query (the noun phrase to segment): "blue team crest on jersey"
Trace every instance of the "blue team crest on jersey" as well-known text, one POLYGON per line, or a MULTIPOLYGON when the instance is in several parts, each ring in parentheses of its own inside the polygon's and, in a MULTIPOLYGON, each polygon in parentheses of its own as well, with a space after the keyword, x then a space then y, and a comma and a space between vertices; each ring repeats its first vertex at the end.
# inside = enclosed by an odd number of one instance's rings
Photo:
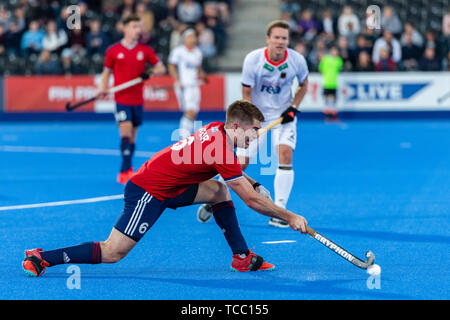
POLYGON ((218 132, 218 127, 212 127, 211 130, 213 132, 218 132))

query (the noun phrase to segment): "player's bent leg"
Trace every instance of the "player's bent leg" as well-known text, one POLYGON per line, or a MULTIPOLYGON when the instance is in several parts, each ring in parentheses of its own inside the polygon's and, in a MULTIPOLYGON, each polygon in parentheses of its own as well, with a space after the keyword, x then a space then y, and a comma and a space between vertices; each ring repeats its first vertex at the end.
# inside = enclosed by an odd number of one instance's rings
POLYGON ((47 267, 68 263, 87 264, 96 264, 101 263, 101 246, 99 242, 86 242, 74 246, 45 251, 41 249, 33 249, 25 250, 24 259, 22 263, 22 267, 25 273, 29 276, 35 277, 40 276, 45 273, 47 267))
POLYGON ((223 232, 224 236, 232 251, 233 255, 231 270, 240 272, 274 270, 275 265, 265 262, 263 258, 255 254, 249 250, 245 240, 240 230, 233 203, 227 185, 217 180, 209 180, 199 184, 198 192, 193 203, 201 203, 206 202, 210 204, 212 208, 212 214, 217 224, 223 232))
POLYGON ((113 228, 107 240, 103 242, 100 242, 101 250, 101 258, 102 263, 115 263, 121 260, 133 249, 137 242, 125 235, 119 231, 117 229, 113 228))
POLYGON ((193 204, 203 203, 207 203, 213 205, 222 202, 231 200, 231 197, 227 185, 217 180, 210 179, 199 184, 198 191, 193 204))

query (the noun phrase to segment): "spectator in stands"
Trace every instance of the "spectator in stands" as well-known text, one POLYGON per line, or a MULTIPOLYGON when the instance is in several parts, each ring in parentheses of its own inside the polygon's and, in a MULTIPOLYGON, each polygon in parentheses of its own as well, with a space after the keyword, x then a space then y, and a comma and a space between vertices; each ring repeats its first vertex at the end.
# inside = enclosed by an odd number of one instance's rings
POLYGON ((8 54, 21 55, 21 49, 20 47, 22 34, 18 28, 18 23, 14 20, 12 20, 9 25, 9 29, 5 36, 6 43, 5 43, 8 54))
POLYGON ((43 39, 43 49, 49 51, 53 53, 59 53, 64 46, 68 43, 68 38, 66 33, 63 29, 58 30, 56 22, 53 20, 49 20, 46 26, 46 32, 43 39))
POLYGON ((90 21, 89 25, 90 31, 86 35, 86 40, 85 40, 87 52, 88 55, 100 54, 104 54, 105 50, 109 45, 109 38, 106 33, 101 30, 100 20, 95 19, 90 21))
POLYGON ((422 58, 419 63, 419 69, 422 71, 439 71, 441 67, 441 63, 440 62, 437 58, 435 53, 435 49, 431 47, 427 47, 424 52, 424 54, 422 58))
POLYGON ((182 0, 180 4, 177 7, 177 11, 176 11, 179 22, 180 21, 189 25, 194 25, 202 16, 203 11, 201 6, 198 2, 191 0, 182 0))
POLYGON ((342 58, 344 62, 343 71, 348 71, 352 70, 351 54, 350 50, 348 46, 348 41, 346 37, 342 36, 340 37, 339 37, 337 45, 338 45, 340 57, 342 58))
POLYGON ((35 74, 39 75, 43 75, 60 74, 61 72, 61 67, 58 60, 53 58, 51 52, 47 50, 42 50, 40 53, 39 58, 36 62, 34 69, 35 74))
POLYGON ((449 40, 450 38, 450 5, 447 9, 447 13, 443 16, 442 25, 442 32, 443 36, 448 38, 449 40))
POLYGON ((319 22, 319 28, 318 32, 322 35, 329 40, 334 40, 335 36, 336 26, 336 22, 333 18, 331 11, 328 9, 324 9, 322 12, 322 17, 320 21, 319 22))
POLYGON ((20 32, 24 31, 26 28, 26 24, 27 24, 26 20, 26 16, 25 7, 22 5, 18 5, 14 10, 14 18, 16 21, 18 25, 18 28, 20 32))
MULTIPOLYGON (((295 32, 297 28, 297 23, 295 19, 294 18, 292 13, 287 11, 285 11, 281 13, 280 19, 285 21, 289 24, 291 32, 291 33, 295 33, 295 32)), ((295 37, 295 34, 294 35, 295 37)))
POLYGON ((9 25, 11 18, 11 14, 10 12, 5 5, 1 5, 0 8, 0 24, 2 24, 3 25, 5 29, 9 29, 9 25))
POLYGON ((121 20, 120 20, 116 22, 116 23, 113 30, 111 31, 110 40, 111 38, 111 43, 115 43, 119 41, 123 38, 123 25, 121 20))
POLYGON ((345 37, 347 40, 349 49, 351 50, 355 49, 357 45, 357 41, 358 33, 353 30, 353 24, 349 23, 347 33, 345 37))
POLYGON ((75 26, 70 32, 69 37, 69 46, 74 54, 79 55, 83 55, 85 51, 85 37, 82 25, 81 23, 75 26))
POLYGON ((443 61, 443 66, 442 70, 449 72, 450 72, 450 50, 449 50, 446 57, 443 61))
POLYGON ((308 56, 308 52, 307 47, 303 41, 298 41, 294 47, 294 50, 302 54, 306 61, 308 68, 308 70, 312 70, 313 68, 308 56))
POLYGON ((353 67, 354 66, 356 65, 360 55, 360 52, 364 51, 370 55, 371 53, 371 47, 369 47, 368 42, 363 34, 359 34, 356 41, 356 46, 350 50, 350 59, 352 63, 353 67))
POLYGON ((182 43, 181 38, 182 33, 188 28, 188 25, 183 23, 178 23, 176 27, 176 28, 173 29, 170 36, 170 47, 169 45, 170 51, 171 51, 182 43))
POLYGON ((4 25, 0 23, 0 56, 2 56, 6 54, 6 34, 4 25))
POLYGON ((394 10, 391 6, 385 6, 383 9, 383 13, 381 19, 381 26, 383 30, 388 30, 396 36, 399 36, 402 30, 402 24, 400 20, 394 10))
POLYGON ((377 39, 378 39, 378 35, 376 31, 376 29, 373 29, 366 26, 362 34, 365 37, 367 46, 373 49, 374 44, 377 39))
POLYGON ((312 16, 312 14, 310 10, 306 9, 301 13, 301 16, 298 22, 298 33, 303 36, 306 41, 310 41, 317 35, 318 29, 318 23, 312 16))
POLYGON ((66 48, 62 50, 61 57, 61 61, 62 73, 65 75, 72 75, 74 72, 74 68, 72 60, 72 53, 70 49, 68 48, 66 48))
POLYGON ((177 12, 178 0, 167 0, 166 4, 162 11, 163 11, 161 15, 163 18, 159 23, 162 28, 164 28, 169 27, 173 29, 176 28, 179 22, 177 20, 177 12))
POLYGON ((348 5, 344 6, 342 14, 339 16, 338 21, 338 27, 339 35, 341 36, 345 36, 348 34, 350 27, 352 31, 353 32, 357 34, 360 32, 360 22, 358 18, 353 12, 352 7, 348 5))
POLYGON ((210 28, 213 31, 215 39, 215 43, 217 50, 217 54, 222 54, 225 50, 227 39, 227 35, 225 27, 218 14, 217 10, 206 10, 204 16, 206 27, 210 28))
POLYGON ((326 45, 324 40, 320 39, 315 43, 315 44, 310 52, 308 56, 308 60, 309 60, 311 64, 311 68, 310 71, 317 71, 318 69, 319 64, 322 58, 327 54, 327 50, 326 45))
POLYGON ((300 12, 301 10, 301 5, 295 0, 281 0, 280 9, 280 10, 282 14, 288 12, 292 14, 296 14, 300 12))
POLYGON ((395 63, 399 63, 402 57, 401 46, 398 40, 394 38, 392 32, 388 30, 383 30, 383 37, 376 40, 374 46, 372 54, 372 60, 375 65, 376 66, 380 60, 380 53, 383 48, 388 48, 388 54, 390 51, 392 59, 395 63))
POLYGON ((389 72, 396 71, 397 67, 395 62, 391 57, 389 50, 389 47, 385 46, 384 46, 379 49, 379 58, 377 62, 375 64, 375 71, 382 72, 389 72))
POLYGON ((21 48, 26 56, 33 53, 38 53, 42 50, 42 46, 43 40, 45 34, 40 28, 39 24, 37 20, 30 21, 29 29, 23 34, 21 41, 21 48))
POLYGON ((217 1, 208 1, 204 4, 206 5, 209 2, 209 3, 213 2, 216 3, 217 8, 220 14, 221 19, 225 26, 229 26, 230 24, 230 5, 232 1, 233 0, 215 0, 217 1))
POLYGON ((432 31, 431 29, 426 31, 425 36, 424 50, 426 50, 426 48, 430 48, 434 49, 434 51, 436 58, 440 60, 442 57, 442 48, 439 42, 437 41, 436 36, 433 30, 432 31))
POLYGON ((117 10, 118 14, 122 15, 123 18, 123 12, 130 12, 131 14, 135 12, 136 10, 136 4, 135 0, 123 0, 123 3, 117 7, 117 10))
POLYGON ((154 30, 154 16, 152 12, 148 10, 146 4, 142 2, 141 2, 136 5, 136 15, 141 19, 142 25, 142 32, 140 42, 147 44, 149 44, 153 36, 154 30))
POLYGON ((207 59, 213 57, 216 53, 214 34, 211 29, 207 28, 206 27, 204 22, 200 20, 196 23, 195 28, 196 31, 198 36, 198 46, 201 51, 202 51, 203 57, 207 59))
POLYGON ((411 22, 406 22, 404 26, 404 31, 401 37, 400 41, 402 45, 406 45, 406 39, 407 35, 410 35, 413 44, 421 48, 423 45, 423 38, 421 34, 416 30, 411 22))
POLYGON ((360 51, 358 57, 354 71, 361 72, 370 72, 374 71, 374 68, 372 63, 370 54, 368 52, 364 51, 360 51))
POLYGON ((422 54, 422 49, 413 42, 413 33, 404 33, 404 39, 405 43, 402 47, 402 67, 407 71, 417 70, 418 64, 422 54))

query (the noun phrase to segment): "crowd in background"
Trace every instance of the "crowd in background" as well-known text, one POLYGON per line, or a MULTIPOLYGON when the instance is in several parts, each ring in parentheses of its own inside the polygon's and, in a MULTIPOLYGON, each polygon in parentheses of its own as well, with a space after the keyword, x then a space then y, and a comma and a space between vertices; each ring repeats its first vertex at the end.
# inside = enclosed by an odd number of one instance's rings
POLYGON ((319 12, 305 8, 303 9, 297 1, 281 1, 282 19, 288 21, 292 30, 291 36, 293 48, 304 55, 311 71, 317 71, 321 58, 328 53, 329 49, 334 45, 338 46, 340 56, 344 62, 343 71, 440 71, 445 70, 450 72, 450 6, 444 14, 442 20, 442 29, 438 31, 430 29, 425 30, 424 34, 418 31, 415 26, 416 21, 401 21, 393 8, 387 5, 381 8, 380 29, 367 27, 365 16, 358 16, 350 6, 344 6, 340 12, 333 12, 326 8, 319 12))
POLYGON ((143 20, 143 33, 140 41, 153 47, 162 60, 166 62, 171 49, 178 45, 180 33, 188 27, 195 28, 198 34, 199 44, 205 58, 206 69, 208 69, 208 61, 225 51, 232 0, 197 1, 189 0, 105 0, 101 1, 41 0, 9 0, 0 3, 0 74, 91 74, 101 72, 104 54, 109 45, 120 40, 122 36, 122 28, 121 19, 128 15, 137 14, 143 20), (72 16, 75 12, 80 14, 80 23, 72 16), (79 11, 74 11, 69 7, 75 3, 79 11))
MULTIPOLYGON (((137 14, 142 18, 144 30, 141 41, 153 47, 162 60, 166 62, 171 49, 179 44, 180 34, 188 27, 195 28, 198 34, 199 46, 205 57, 205 70, 215 71, 211 62, 226 51, 227 39, 227 30, 230 26, 233 0, 105 0, 101 1, 47 0, 7 0, 0 2, 0 74, 91 74, 101 72, 104 53, 109 45, 121 39, 122 35, 121 18, 131 14, 137 14), (68 8, 72 4, 77 4, 81 17, 80 24, 69 29, 67 21, 72 13, 68 8)), ((345 6, 338 12, 326 8, 320 11, 301 7, 299 1, 281 0, 282 19, 288 21, 292 29, 291 46, 305 56, 311 71, 317 71, 320 60, 333 44, 338 47, 340 56, 344 61, 343 71, 450 71, 450 8, 443 14, 441 30, 428 29, 424 32, 417 31, 414 21, 401 21, 393 8, 387 5, 382 8, 381 29, 368 28, 364 17, 358 16, 350 6, 345 6)))

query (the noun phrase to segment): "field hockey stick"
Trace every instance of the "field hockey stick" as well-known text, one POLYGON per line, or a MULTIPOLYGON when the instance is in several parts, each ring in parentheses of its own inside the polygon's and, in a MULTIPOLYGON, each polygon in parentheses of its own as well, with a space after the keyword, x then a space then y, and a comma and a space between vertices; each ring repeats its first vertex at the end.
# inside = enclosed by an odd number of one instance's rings
MULTIPOLYGON (((108 90, 108 94, 113 94, 120 91, 127 89, 140 83, 148 79, 149 77, 152 73, 152 69, 149 69, 141 75, 141 76, 121 84, 111 88, 108 90)), ((66 103, 66 110, 69 112, 74 110, 95 100, 99 98, 100 94, 90 98, 82 101, 75 104, 71 105, 70 101, 66 103)))
POLYGON ((266 126, 266 127, 259 129, 257 133, 258 137, 267 132, 277 125, 282 123, 283 119, 283 117, 280 117, 280 118, 266 126))
POLYGON ((366 252, 366 262, 353 255, 332 241, 327 238, 308 226, 306 226, 307 233, 313 238, 321 243, 334 252, 354 265, 362 269, 366 269, 375 263, 375 256, 371 250, 366 252))
POLYGON ((448 92, 444 95, 441 97, 437 99, 437 101, 439 104, 443 102, 445 100, 450 97, 450 91, 448 92))
MULTIPOLYGON (((175 85, 173 84, 171 85, 160 86, 158 85, 151 85, 150 87, 155 90, 173 90, 175 89, 175 85)), ((208 81, 206 78, 205 80, 201 80, 196 83, 196 84, 185 86, 182 88, 186 88, 200 86, 204 85, 208 83, 208 81)))

